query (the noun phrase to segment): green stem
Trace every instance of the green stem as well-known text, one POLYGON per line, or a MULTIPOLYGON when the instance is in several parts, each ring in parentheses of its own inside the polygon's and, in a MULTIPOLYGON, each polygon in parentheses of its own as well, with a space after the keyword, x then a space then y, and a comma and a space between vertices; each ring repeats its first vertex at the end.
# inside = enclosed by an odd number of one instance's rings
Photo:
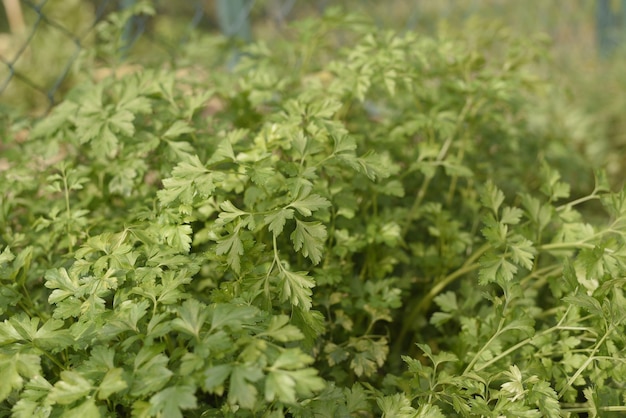
POLYGON ((532 280, 534 278, 539 278, 533 285, 534 288, 539 288, 543 286, 548 277, 553 275, 562 271, 563 267, 562 265, 550 265, 533 271, 526 276, 519 280, 522 286, 526 285, 528 281, 532 280))
POLYGON ((424 197, 432 179, 432 177, 426 177, 420 188, 412 205, 406 217, 402 232, 402 236, 406 236, 407 233, 413 220, 413 216, 421 204, 424 197))
POLYGON ((65 368, 63 364, 62 364, 54 357, 49 353, 46 351, 40 348, 35 344, 33 344, 36 348, 42 351, 45 356, 46 357, 61 370, 65 370, 65 368))
MULTIPOLYGON (((535 247, 539 250, 547 251, 564 250, 573 250, 581 248, 585 248, 592 249, 596 247, 592 244, 589 244, 582 241, 575 242, 569 242, 557 243, 545 244, 535 247)), ((609 251, 609 249, 606 250, 609 251)))
POLYGON ((427 309, 433 299, 446 287, 456 279, 466 274, 479 268, 481 266, 475 261, 492 247, 488 244, 484 244, 472 254, 460 268, 439 280, 433 285, 428 293, 422 299, 419 304, 415 305, 404 321, 398 338, 399 341, 403 341, 417 317, 427 309))
MULTIPOLYGON (((464 106, 457 118, 454 130, 447 138, 439 152, 435 160, 435 164, 444 160, 455 137, 459 131, 462 124, 466 116, 474 104, 473 98, 468 98, 466 101, 464 106)), ((426 177, 419 190, 409 212, 407 214, 402 231, 402 236, 405 236, 413 220, 413 216, 422 202, 433 177, 426 177)))
POLYGON ((431 288, 427 295, 421 299, 420 303, 413 310, 421 313, 425 312, 434 298, 438 295, 450 284, 455 280, 460 277, 479 268, 480 267, 479 263, 474 263, 465 265, 437 282, 431 288))
MULTIPOLYGON (((583 406, 579 407, 561 408, 561 413, 586 413, 591 412, 591 408, 583 406)), ((626 406, 602 406, 597 408, 598 411, 611 412, 626 412, 626 406)))
POLYGON ((557 207, 556 210, 560 212, 564 210, 588 201, 593 200, 599 199, 599 196, 597 195, 595 189, 590 195, 582 197, 573 201, 564 204, 557 207))
POLYGON ((67 217, 66 224, 66 230, 68 242, 68 252, 71 253, 73 252, 73 248, 70 237, 71 233, 70 225, 71 213, 69 193, 69 189, 65 167, 61 169, 64 187, 64 192, 66 208, 67 217))
MULTIPOLYGON (((532 340, 538 337, 549 334, 557 330, 562 329, 561 326, 568 314, 572 306, 569 306, 567 310, 559 322, 555 326, 545 330, 516 344, 488 361, 484 363, 480 366, 475 368, 475 372, 478 372, 488 367, 522 347, 532 342, 532 340)), ((468 373, 473 367, 478 359, 478 353, 466 368, 463 374, 468 373)), ((493 336, 486 345, 480 350, 479 355, 486 348, 493 339, 493 336)), ((499 335, 499 330, 494 336, 499 335)))
POLYGON ((494 334, 481 348, 476 354, 467 366, 463 372, 463 375, 467 374, 475 365, 478 361, 483 353, 491 344, 494 341, 501 335, 504 323, 506 319, 502 318, 499 323, 498 328, 494 334))
MULTIPOLYGON (((537 246, 537 250, 573 250, 581 247, 583 248, 594 249, 596 246, 587 242, 594 239, 599 238, 605 235, 612 233, 622 234, 622 232, 614 229, 615 225, 620 221, 617 219, 607 228, 601 231, 599 231, 588 237, 584 239, 578 241, 572 242, 554 243, 541 245, 537 246)), ((613 254, 614 250, 605 247, 605 251, 613 254)))
POLYGON ((594 355, 597 352, 604 342, 607 339, 613 328, 609 326, 609 328, 599 341, 596 344, 589 356, 586 360, 570 378, 566 384, 561 390, 557 396, 562 397, 565 391, 574 384, 574 383, 582 373, 589 365, 595 358, 594 355))
POLYGON ((265 296, 268 303, 268 309, 271 310, 272 298, 270 286, 270 276, 276 265, 278 265, 280 270, 282 268, 279 257, 278 252, 277 242, 277 238, 276 234, 272 234, 273 238, 273 246, 274 256, 271 264, 267 271, 264 281, 263 286, 263 292, 265 296))

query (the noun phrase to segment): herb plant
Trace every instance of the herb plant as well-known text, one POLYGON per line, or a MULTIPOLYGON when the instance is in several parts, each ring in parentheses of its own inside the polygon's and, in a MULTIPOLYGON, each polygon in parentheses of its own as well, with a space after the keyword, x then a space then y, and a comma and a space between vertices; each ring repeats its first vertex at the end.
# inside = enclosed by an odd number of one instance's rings
MULTIPOLYGON (((46 117, 36 123, 16 116, 6 117, 1 148, 7 162, 0 172, 0 356, 2 415, 20 417, 282 416, 499 417, 617 416, 625 411, 625 357, 626 192, 610 193, 606 176, 590 167, 568 142, 568 131, 557 138, 532 123, 537 103, 550 91, 532 68, 541 56, 541 46, 509 36, 501 27, 482 24, 459 31, 443 28, 436 38, 376 30, 361 18, 331 11, 325 19, 300 22, 291 39, 271 47, 259 42, 242 50, 236 69, 206 68, 183 58, 179 68, 151 68, 78 86, 46 117), (571 186, 561 172, 588 172, 590 179, 571 186)), ((198 39, 193 54, 223 55, 221 40, 198 39)))

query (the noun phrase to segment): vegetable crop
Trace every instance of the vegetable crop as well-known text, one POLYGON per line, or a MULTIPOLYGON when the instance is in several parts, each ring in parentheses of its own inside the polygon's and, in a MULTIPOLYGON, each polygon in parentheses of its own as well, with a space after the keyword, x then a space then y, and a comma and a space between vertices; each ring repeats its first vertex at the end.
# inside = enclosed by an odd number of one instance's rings
MULTIPOLYGON (((485 23, 457 31, 443 28, 437 37, 377 30, 358 16, 331 12, 325 19, 299 22, 290 39, 269 46, 260 41, 241 50, 234 70, 183 59, 177 68, 147 67, 133 73, 78 85, 44 118, 37 121, 12 113, 3 117, 0 178, 0 415, 20 417, 266 417, 451 417, 500 417, 619 416, 626 411, 625 356, 626 192, 610 192, 606 175, 593 169, 568 141, 568 131, 556 136, 536 121, 537 103, 551 95, 550 80, 537 77, 542 46, 485 23)), ((187 55, 223 55, 223 39, 198 39, 187 55)))

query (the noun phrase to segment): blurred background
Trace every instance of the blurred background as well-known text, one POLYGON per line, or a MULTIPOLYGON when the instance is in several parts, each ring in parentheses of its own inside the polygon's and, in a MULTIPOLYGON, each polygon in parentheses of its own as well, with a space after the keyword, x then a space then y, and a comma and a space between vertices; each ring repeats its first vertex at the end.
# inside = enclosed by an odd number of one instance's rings
POLYGON ((568 125, 568 132, 577 131, 592 155, 594 144, 598 144, 597 159, 612 157, 613 172, 621 172, 626 148, 626 0, 385 0, 168 0, 2 0, 0 7, 0 110, 41 116, 62 99, 64 94, 88 74, 95 79, 132 70, 134 64, 178 68, 192 65, 221 66, 227 71, 237 62, 237 50, 247 43, 261 39, 271 46, 272 40, 290 38, 290 24, 304 18, 315 18, 336 7, 368 17, 377 27, 435 35, 441 24, 462 30, 465 22, 478 19, 484 22, 499 22, 516 36, 536 40, 544 45, 547 52, 544 67, 536 69, 541 73, 550 74, 550 82, 558 85, 566 99, 546 105, 545 117, 559 129, 559 125, 568 125), (205 48, 207 41, 231 53, 215 54, 216 48, 205 48))
POLYGON ((120 57, 145 55, 157 60, 175 59, 177 53, 198 32, 217 33, 246 42, 280 36, 290 22, 306 17, 321 15, 330 7, 339 6, 346 11, 361 13, 370 17, 379 27, 433 33, 440 22, 446 21, 454 25, 475 17, 488 20, 498 20, 521 36, 545 35, 550 41, 552 58, 569 71, 594 71, 599 66, 605 69, 622 53, 626 31, 626 0, 388 0, 384 2, 368 0, 193 0, 140 2, 136 0, 3 0, 0 9, 0 100, 12 102, 19 96, 14 106, 50 105, 59 99, 77 63, 97 41, 116 50, 120 57), (103 38, 102 24, 114 11, 131 10, 138 14, 128 22, 107 22, 123 26, 121 40, 103 38), (152 4, 154 13, 141 6, 152 4))

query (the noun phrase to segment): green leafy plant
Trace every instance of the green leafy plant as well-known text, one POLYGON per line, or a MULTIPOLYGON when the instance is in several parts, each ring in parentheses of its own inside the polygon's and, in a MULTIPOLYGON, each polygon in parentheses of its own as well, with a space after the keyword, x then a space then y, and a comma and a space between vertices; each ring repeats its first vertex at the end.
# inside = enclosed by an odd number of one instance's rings
POLYGON ((325 19, 301 22, 292 39, 269 48, 261 42, 247 47, 233 72, 150 69, 77 87, 52 113, 31 127, 29 120, 9 119, 5 142, 8 167, 0 172, 0 281, 0 367, 7 383, 0 391, 4 416, 385 416, 389 417, 609 415, 624 412, 624 274, 625 192, 610 193, 606 176, 598 170, 590 193, 583 183, 571 188, 560 172, 562 161, 592 173, 583 158, 577 159, 565 133, 557 138, 532 124, 536 102, 550 92, 531 70, 542 50, 496 26, 485 25, 458 32, 444 27, 437 38, 373 30, 362 18, 331 11, 325 19), (9 135, 29 129, 28 140, 14 142, 9 135))

